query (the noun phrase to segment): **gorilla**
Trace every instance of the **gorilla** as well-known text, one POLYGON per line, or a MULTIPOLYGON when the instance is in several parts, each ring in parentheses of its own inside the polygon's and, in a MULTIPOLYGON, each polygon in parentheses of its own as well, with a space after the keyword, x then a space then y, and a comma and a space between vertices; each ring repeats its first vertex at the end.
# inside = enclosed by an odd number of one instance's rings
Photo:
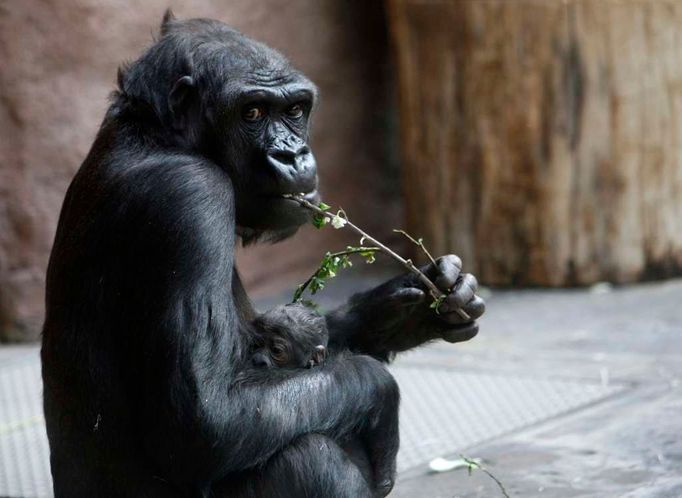
POLYGON ((326 349, 328 342, 328 332, 325 319, 313 309, 301 303, 293 303, 282 306, 278 306, 259 316, 253 322, 253 345, 254 353, 252 358, 254 366, 270 368, 308 368, 322 364, 326 354, 326 349))
POLYGON ((292 236, 311 215, 284 194, 303 193, 310 202, 319 202, 316 163, 308 141, 310 115, 317 98, 317 88, 277 52, 216 21, 205 19, 179 20, 167 12, 157 41, 132 63, 119 69, 118 85, 95 140, 65 196, 47 273, 46 310, 41 354, 45 414, 56 498, 195 497, 383 497, 393 488, 397 450, 399 389, 384 365, 397 353, 436 339, 457 342, 473 338, 484 307, 473 275, 460 273, 461 262, 455 255, 444 256, 423 270, 449 296, 434 314, 423 286, 412 274, 400 275, 371 290, 358 294, 324 317, 329 336, 327 359, 315 368, 253 368, 249 329, 257 318, 235 268, 235 244, 279 240, 292 236), (455 310, 464 309, 471 319, 462 319, 455 310))

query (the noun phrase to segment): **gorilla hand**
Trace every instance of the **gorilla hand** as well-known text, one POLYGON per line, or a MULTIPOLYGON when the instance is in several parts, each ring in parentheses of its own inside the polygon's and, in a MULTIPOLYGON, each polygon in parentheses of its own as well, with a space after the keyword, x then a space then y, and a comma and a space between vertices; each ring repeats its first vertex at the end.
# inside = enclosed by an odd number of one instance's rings
POLYGON ((470 340, 479 331, 475 320, 483 314, 485 307, 483 299, 476 295, 478 285, 475 276, 461 272, 461 259, 454 255, 446 255, 421 269, 446 296, 436 312, 430 307, 432 300, 425 285, 413 274, 401 275, 369 291, 353 296, 347 305, 327 316, 331 335, 336 335, 336 329, 345 330, 343 345, 352 349, 386 359, 393 353, 407 350, 429 341, 440 338, 452 343, 470 340), (461 310, 470 315, 468 319, 462 318, 456 310, 461 310))

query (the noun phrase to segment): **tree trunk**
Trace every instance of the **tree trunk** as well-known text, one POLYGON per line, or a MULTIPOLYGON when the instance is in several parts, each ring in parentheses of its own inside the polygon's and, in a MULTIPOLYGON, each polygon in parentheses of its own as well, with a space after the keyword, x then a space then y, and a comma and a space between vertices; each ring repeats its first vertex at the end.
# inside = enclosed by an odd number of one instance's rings
POLYGON ((519 0, 451 1, 387 0, 389 21, 395 48, 399 83, 402 153, 408 230, 421 237, 436 253, 455 252, 462 256, 466 269, 474 271, 488 284, 574 285, 604 280, 623 282, 682 273, 682 2, 671 0, 519 0))

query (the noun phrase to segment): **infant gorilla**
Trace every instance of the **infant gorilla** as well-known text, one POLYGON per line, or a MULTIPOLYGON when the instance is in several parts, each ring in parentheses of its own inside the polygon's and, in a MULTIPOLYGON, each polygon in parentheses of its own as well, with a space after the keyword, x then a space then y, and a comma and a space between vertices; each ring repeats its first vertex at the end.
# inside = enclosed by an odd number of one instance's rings
POLYGON ((285 305, 278 306, 256 318, 253 323, 252 361, 255 367, 278 368, 309 368, 320 364, 324 360, 328 339, 328 332, 325 319, 311 308, 299 303, 293 303, 285 305))

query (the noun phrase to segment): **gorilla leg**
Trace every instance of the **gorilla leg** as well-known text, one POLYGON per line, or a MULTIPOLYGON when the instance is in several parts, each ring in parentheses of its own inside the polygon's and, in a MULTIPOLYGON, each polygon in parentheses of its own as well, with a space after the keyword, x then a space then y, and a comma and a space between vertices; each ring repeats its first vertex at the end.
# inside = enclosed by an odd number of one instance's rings
POLYGON ((263 468, 243 473, 216 484, 213 490, 213 497, 220 498, 294 498, 316 497, 337 498, 371 498, 374 494, 358 467, 341 447, 332 440, 324 436, 316 434, 310 434, 302 437, 272 458, 263 468))

